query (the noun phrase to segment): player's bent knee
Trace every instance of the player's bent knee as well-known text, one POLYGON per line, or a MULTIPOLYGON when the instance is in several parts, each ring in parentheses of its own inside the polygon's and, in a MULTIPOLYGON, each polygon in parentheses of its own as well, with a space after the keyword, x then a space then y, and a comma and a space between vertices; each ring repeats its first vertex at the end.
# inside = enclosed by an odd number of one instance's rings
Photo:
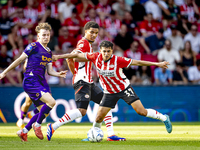
POLYGON ((79 110, 83 117, 84 116, 85 116, 87 111, 84 109, 79 108, 79 110))

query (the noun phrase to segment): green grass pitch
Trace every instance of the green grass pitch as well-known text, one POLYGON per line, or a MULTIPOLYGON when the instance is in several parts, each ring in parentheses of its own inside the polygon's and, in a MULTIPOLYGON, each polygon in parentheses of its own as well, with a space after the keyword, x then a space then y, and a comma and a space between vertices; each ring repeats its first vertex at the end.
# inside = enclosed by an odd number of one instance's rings
POLYGON ((54 134, 51 141, 47 141, 46 136, 46 124, 43 124, 42 129, 44 136, 44 140, 39 140, 34 134, 33 130, 30 131, 28 135, 28 142, 21 142, 19 138, 16 134, 18 129, 13 122, 12 124, 8 123, 6 124, 0 123, 0 150, 31 150, 35 149, 44 150, 77 150, 75 149, 84 150, 200 150, 200 123, 196 122, 186 123, 173 123, 173 130, 171 134, 168 134, 166 130, 164 125, 160 122, 152 123, 137 123, 134 122, 130 123, 115 123, 114 128, 116 135, 126 137, 127 141, 111 142, 106 141, 107 133, 105 125, 102 125, 102 129, 104 132, 104 138, 102 142, 98 143, 84 142, 80 140, 87 137, 86 136, 87 131, 91 128, 92 124, 86 123, 79 123, 81 124, 74 123, 70 123, 59 128, 54 134))

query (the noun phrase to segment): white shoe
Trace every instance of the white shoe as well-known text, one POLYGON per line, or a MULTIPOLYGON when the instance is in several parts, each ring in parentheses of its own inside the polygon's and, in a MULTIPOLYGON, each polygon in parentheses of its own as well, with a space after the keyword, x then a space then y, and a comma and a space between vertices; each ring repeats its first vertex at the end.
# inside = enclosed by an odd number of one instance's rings
POLYGON ((24 122, 21 118, 17 121, 16 125, 21 129, 23 129, 25 127, 24 122))

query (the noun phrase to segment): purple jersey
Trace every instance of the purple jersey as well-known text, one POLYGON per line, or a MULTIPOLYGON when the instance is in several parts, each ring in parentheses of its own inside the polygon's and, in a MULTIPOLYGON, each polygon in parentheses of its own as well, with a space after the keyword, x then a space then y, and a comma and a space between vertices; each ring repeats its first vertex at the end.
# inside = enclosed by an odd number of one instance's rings
POLYGON ((39 42, 36 42, 29 44, 24 51, 28 57, 28 59, 25 73, 24 74, 23 86, 24 90, 29 96, 35 105, 36 107, 44 104, 40 99, 43 93, 47 93, 47 92, 51 93, 49 86, 45 78, 45 72, 47 64, 52 62, 52 53, 50 50, 50 49, 43 47, 39 42))
POLYGON ((46 68, 47 64, 52 62, 52 51, 51 53, 50 49, 44 47, 38 42, 34 42, 30 44, 29 44, 24 51, 28 57, 27 67, 26 68, 26 72, 24 73, 25 77, 35 76, 39 76, 43 78, 44 78, 46 68))

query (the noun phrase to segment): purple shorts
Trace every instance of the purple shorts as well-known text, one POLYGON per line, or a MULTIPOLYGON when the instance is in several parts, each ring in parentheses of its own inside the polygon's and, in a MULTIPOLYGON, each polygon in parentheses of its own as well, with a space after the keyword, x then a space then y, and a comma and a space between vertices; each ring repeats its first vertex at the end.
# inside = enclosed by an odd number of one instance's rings
POLYGON ((29 96, 33 102, 36 108, 37 107, 41 105, 46 104, 39 99, 42 97, 42 92, 46 93, 47 92, 51 93, 50 88, 48 84, 45 79, 41 79, 41 78, 36 76, 33 76, 29 77, 25 77, 23 81, 23 86, 24 90, 29 96))

